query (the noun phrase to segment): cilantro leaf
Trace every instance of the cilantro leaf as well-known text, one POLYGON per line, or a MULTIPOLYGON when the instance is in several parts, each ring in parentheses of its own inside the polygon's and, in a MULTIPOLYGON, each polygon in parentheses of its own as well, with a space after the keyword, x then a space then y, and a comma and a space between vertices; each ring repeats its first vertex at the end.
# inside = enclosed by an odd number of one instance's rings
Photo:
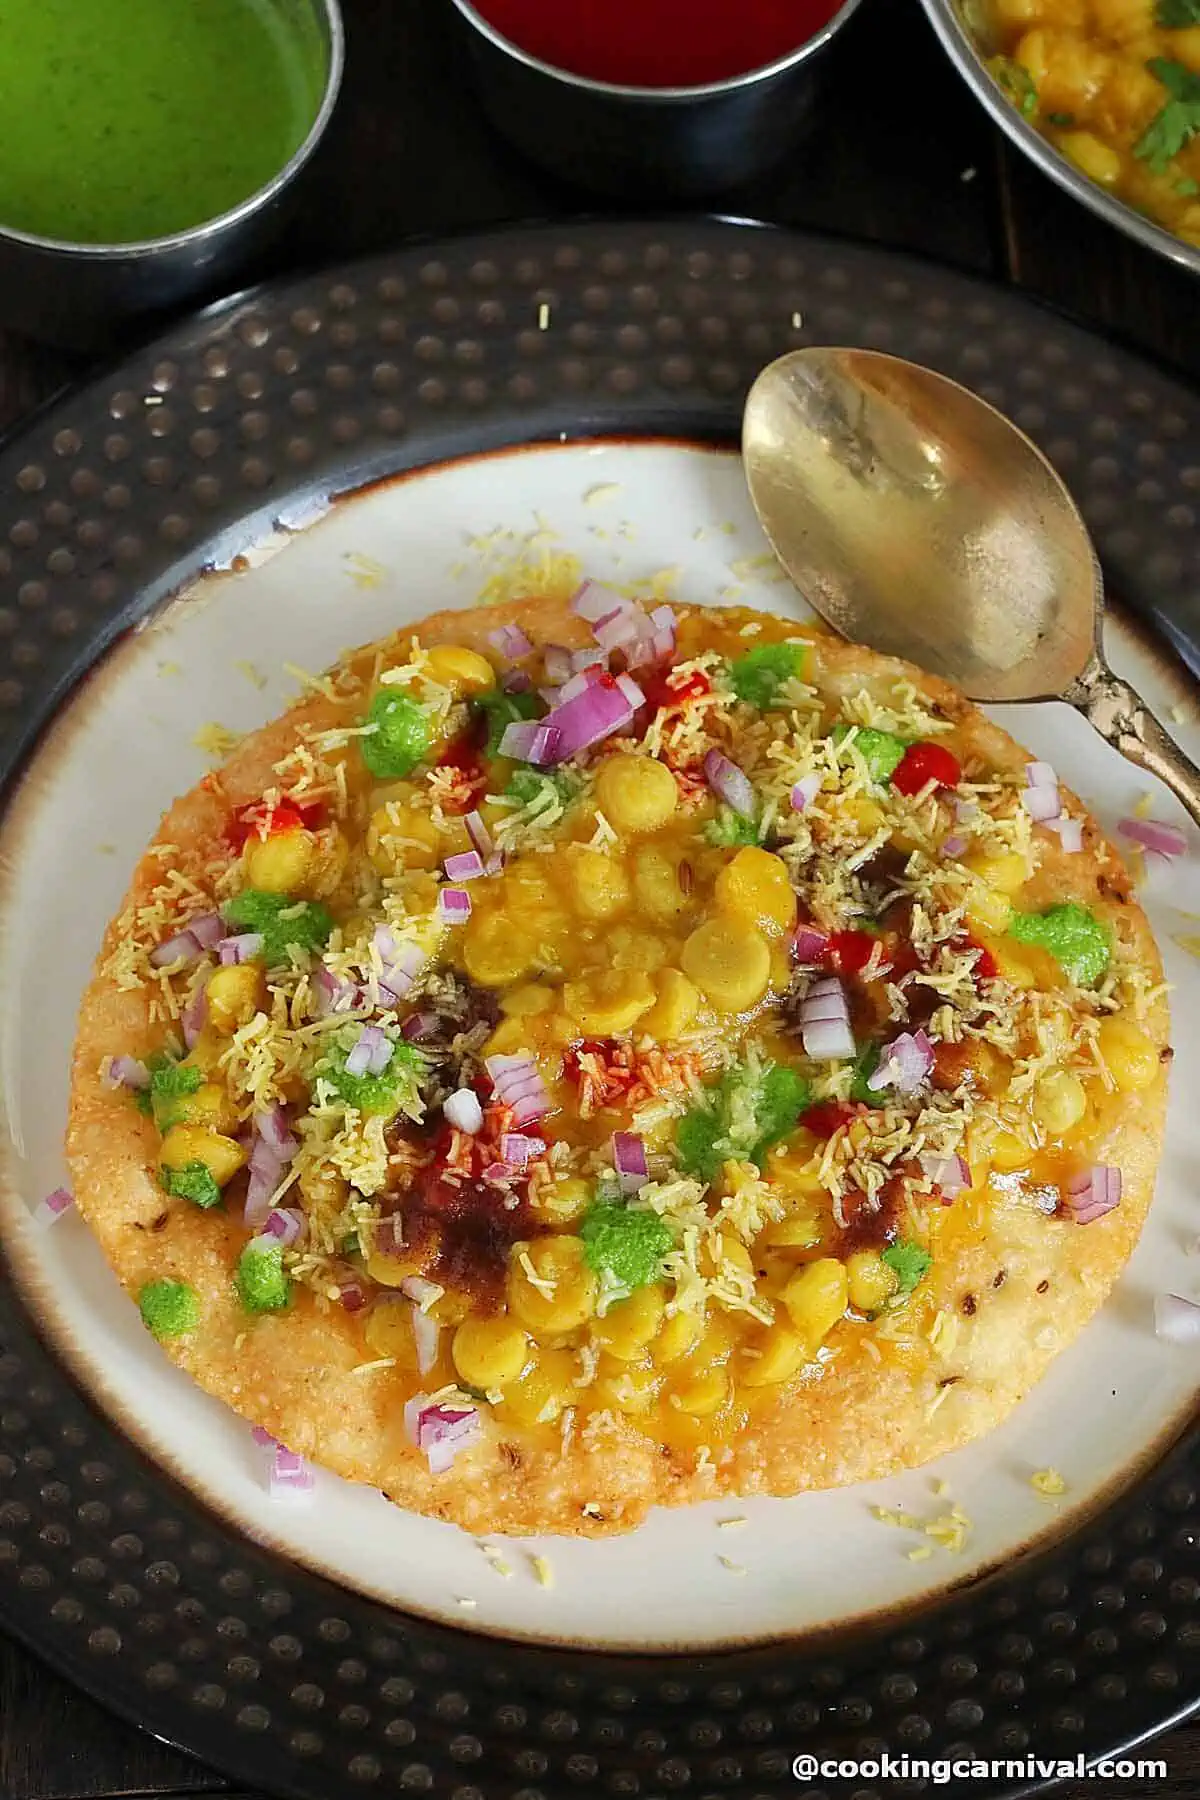
POLYGON ((249 887, 224 904, 223 915, 225 922, 242 932, 260 934, 263 939, 263 957, 268 967, 285 966, 289 960, 289 951, 315 952, 325 945, 333 929, 333 919, 326 907, 319 902, 297 901, 287 895, 249 887))
POLYGON ((779 689, 787 680, 801 677, 804 668, 806 653, 804 645, 785 643, 776 643, 757 646, 731 664, 729 672, 731 684, 738 698, 762 710, 773 705, 779 689))
POLYGON ((474 697, 472 705, 487 720, 487 735, 483 754, 490 759, 498 756, 500 742, 509 724, 525 720, 535 720, 542 717, 547 709, 540 697, 534 692, 508 693, 498 689, 474 697))
POLYGON ((152 1117, 160 1133, 164 1134, 173 1126, 188 1119, 187 1099, 204 1084, 204 1074, 198 1067, 176 1060, 161 1052, 150 1059, 150 1085, 138 1095, 138 1102, 142 1110, 152 1117))
POLYGON ((1153 58, 1145 65, 1167 91, 1170 97, 1148 126, 1134 146, 1134 156, 1147 162, 1154 173, 1164 173, 1170 163, 1200 131, 1200 78, 1184 65, 1165 58, 1153 58))
MULTIPOLYGON (((909 748, 908 741, 890 732, 868 727, 856 727, 852 745, 863 759, 872 780, 881 786, 888 782, 909 748)), ((839 745, 846 740, 852 728, 844 724, 836 725, 831 734, 833 741, 839 745)))
POLYGON ((546 771, 527 766, 521 766, 514 770, 504 790, 505 795, 524 808, 540 801, 544 808, 547 803, 544 796, 552 793, 559 805, 565 807, 576 795, 578 784, 567 771, 546 771))
POLYGON ((1094 986, 1106 972, 1111 954, 1111 940, 1107 929, 1087 907, 1076 901, 1053 906, 1041 912, 1016 912, 1010 920, 1009 933, 1018 941, 1044 949, 1054 957, 1072 980, 1080 987, 1094 986))
POLYGON ((602 1200, 591 1207, 580 1224, 579 1233, 584 1245, 584 1260, 600 1277, 606 1287, 628 1293, 656 1278, 663 1259, 672 1249, 674 1241, 670 1229, 654 1211, 602 1200))
POLYGON ((378 780, 400 779, 409 774, 428 753, 432 743, 432 730, 428 711, 411 696, 394 687, 382 687, 375 693, 364 723, 376 726, 375 731, 358 739, 362 759, 367 768, 378 780))
POLYGON ((791 1132, 811 1099, 810 1084, 792 1068, 771 1063, 747 1064, 728 1070, 700 1104, 682 1116, 676 1129, 676 1154, 683 1170, 706 1182, 713 1182, 726 1160, 750 1160, 761 1168, 769 1150, 791 1132))
POLYGON ((898 1284, 893 1300, 904 1299, 913 1292, 932 1264, 932 1255, 914 1240, 900 1239, 882 1252, 882 1260, 896 1273, 898 1284))
POLYGON ((887 1090, 875 1090, 868 1087, 868 1078, 875 1073, 881 1057, 881 1045, 870 1041, 862 1049, 856 1058, 849 1096, 851 1101, 878 1109, 888 1104, 889 1096, 887 1090))
POLYGON ((717 847, 728 848, 737 848, 758 845, 760 827, 755 820, 747 819, 730 807, 722 805, 717 814, 704 828, 704 835, 707 842, 717 847))
POLYGON ((178 1169, 164 1166, 160 1169, 160 1183, 167 1193, 184 1198, 205 1211, 221 1204, 221 1190, 208 1167, 201 1160, 195 1160, 178 1169))
POLYGON ((1036 85, 1030 72, 1023 64, 1008 56, 996 56, 989 61, 988 67, 994 78, 1011 102, 1024 117, 1031 118, 1037 110, 1038 96, 1036 85))
POLYGON ((1184 29, 1200 25, 1200 0, 1158 0, 1156 12, 1156 23, 1166 29, 1184 29))

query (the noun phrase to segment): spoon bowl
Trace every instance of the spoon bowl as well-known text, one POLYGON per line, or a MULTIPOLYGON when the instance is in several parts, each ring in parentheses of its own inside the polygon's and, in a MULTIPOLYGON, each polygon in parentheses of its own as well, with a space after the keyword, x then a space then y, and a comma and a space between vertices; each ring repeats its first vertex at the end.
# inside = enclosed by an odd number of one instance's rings
POLYGON ((994 703, 1062 698, 1077 706, 1125 756, 1164 779, 1200 821, 1200 773, 1149 712, 1141 698, 1106 667, 1102 647, 1103 587, 1099 564, 1084 521, 1065 484, 1037 447, 1002 414, 961 385, 918 365, 871 350, 821 347, 789 353, 764 369, 749 392, 743 420, 743 459, 751 497, 767 538, 802 596, 844 636, 909 660, 952 682, 975 701, 994 703))

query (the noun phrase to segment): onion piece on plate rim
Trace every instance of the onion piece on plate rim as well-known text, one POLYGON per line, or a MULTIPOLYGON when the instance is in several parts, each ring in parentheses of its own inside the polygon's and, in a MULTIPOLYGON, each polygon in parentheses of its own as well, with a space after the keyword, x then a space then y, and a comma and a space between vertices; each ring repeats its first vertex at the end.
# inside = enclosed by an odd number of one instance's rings
POLYGON ((311 1465, 299 1454, 291 1451, 260 1427, 253 1427, 252 1440, 267 1452, 267 1485, 271 1500, 307 1504, 311 1502, 315 1488, 315 1476, 311 1465))
POLYGON ((1155 1335, 1161 1340, 1177 1344, 1200 1342, 1200 1304, 1173 1293, 1166 1293, 1155 1296, 1154 1307, 1155 1335))
POLYGON ((33 1213, 34 1222, 42 1229, 47 1228, 55 1223, 76 1206, 74 1194, 64 1186, 53 1190, 38 1202, 33 1213))
POLYGON ((1152 819, 1140 819, 1132 816, 1119 819, 1117 827, 1118 832, 1147 851, 1169 859, 1186 853, 1187 841, 1184 832, 1175 826, 1152 819))

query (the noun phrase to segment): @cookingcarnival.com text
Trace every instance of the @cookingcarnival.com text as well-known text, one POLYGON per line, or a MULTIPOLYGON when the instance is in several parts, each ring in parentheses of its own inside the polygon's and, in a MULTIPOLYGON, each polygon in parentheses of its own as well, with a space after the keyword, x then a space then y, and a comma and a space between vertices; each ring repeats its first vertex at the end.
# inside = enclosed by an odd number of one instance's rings
POLYGON ((1042 1780, 1070 1778, 1102 1780, 1123 1779, 1164 1780, 1168 1771, 1166 1759, 1113 1757, 1090 1760, 1082 1755, 1065 1758, 1040 1757, 1035 1754, 1005 1758, 936 1758, 882 1753, 874 1757, 856 1759, 799 1754, 792 1761, 792 1775, 801 1783, 835 1780, 924 1780, 940 1786, 959 1781, 1007 1779, 1042 1780))

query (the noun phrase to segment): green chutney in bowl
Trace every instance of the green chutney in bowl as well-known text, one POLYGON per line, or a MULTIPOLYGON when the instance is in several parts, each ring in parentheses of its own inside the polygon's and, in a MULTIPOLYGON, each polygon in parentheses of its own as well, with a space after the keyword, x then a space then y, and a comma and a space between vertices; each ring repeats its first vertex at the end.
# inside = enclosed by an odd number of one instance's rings
POLYGON ((284 170, 311 132, 326 93, 329 57, 313 9, 290 0, 0 0, 0 229, 77 245, 127 245, 175 236, 238 208, 284 170))

